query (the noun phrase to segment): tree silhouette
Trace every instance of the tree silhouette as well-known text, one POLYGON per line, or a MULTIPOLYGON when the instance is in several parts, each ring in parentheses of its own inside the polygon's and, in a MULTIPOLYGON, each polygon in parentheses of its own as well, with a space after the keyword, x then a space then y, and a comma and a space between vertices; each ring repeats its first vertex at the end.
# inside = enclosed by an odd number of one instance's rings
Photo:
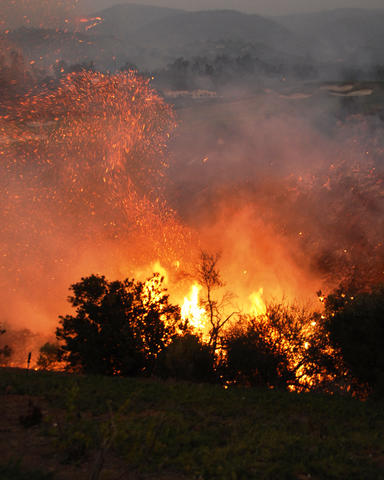
MULTIPOLYGON (((8 361, 12 354, 12 349, 7 345, 2 346, 4 347, 0 347, 0 365, 5 365, 9 362, 8 361)), ((0 335, 3 335, 6 331, 4 328, 3 330, 0 326, 0 335)))
POLYGON ((59 360, 59 353, 60 349, 59 345, 50 342, 46 342, 39 350, 39 356, 37 362, 37 367, 42 370, 59 370, 61 366, 59 360))
POLYGON ((214 381, 215 377, 214 370, 214 357, 209 346, 202 342, 198 336, 187 332, 185 335, 175 338, 159 358, 157 373, 163 377, 169 377, 181 380, 203 382, 214 381))
POLYGON ((217 264, 220 257, 218 254, 214 255, 201 251, 200 262, 198 266, 197 277, 200 283, 205 290, 206 295, 202 303, 208 315, 209 325, 209 345, 214 353, 218 346, 220 335, 224 327, 234 315, 239 313, 234 311, 228 314, 226 312, 232 298, 231 294, 227 292, 219 299, 215 298, 214 291, 224 286, 217 264))
POLYGON ((325 298, 326 324, 331 342, 335 349, 340 352, 346 367, 357 383, 351 382, 354 389, 358 391, 362 388, 366 391, 372 391, 379 395, 384 395, 384 284, 374 288, 369 292, 356 292, 340 289, 325 298))
POLYGON ((244 324, 239 323, 230 329, 226 336, 225 345, 226 352, 225 377, 229 381, 253 386, 260 385, 272 387, 284 387, 294 380, 294 374, 290 371, 288 358, 284 351, 280 348, 280 344, 266 334, 263 324, 256 319, 252 318, 247 320, 244 324))
POLYGON ((62 344, 60 351, 61 358, 71 370, 108 375, 134 375, 150 373, 153 369, 157 356, 170 342, 175 337, 180 321, 179 307, 169 304, 168 297, 162 285, 163 278, 155 274, 145 282, 130 280, 108 282, 104 276, 92 275, 69 287, 73 294, 68 300, 76 310, 76 315, 61 316, 56 333, 57 338, 62 344))

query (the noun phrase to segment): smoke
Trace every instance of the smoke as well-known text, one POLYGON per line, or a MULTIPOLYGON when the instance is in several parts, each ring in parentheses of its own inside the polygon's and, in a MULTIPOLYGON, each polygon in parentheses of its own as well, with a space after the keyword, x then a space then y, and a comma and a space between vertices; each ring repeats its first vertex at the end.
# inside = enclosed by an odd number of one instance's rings
POLYGON ((79 74, 64 78, 60 85, 24 100, 2 126, 2 258, 1 291, 4 322, 18 328, 28 325, 35 330, 52 331, 59 315, 69 310, 65 300, 70 284, 91 273, 100 273, 112 278, 149 274, 156 259, 169 273, 169 288, 180 298, 180 270, 193 275, 200 248, 221 253, 220 268, 227 288, 235 294, 237 304, 245 307, 250 293, 263 287, 265 299, 282 298, 314 301, 317 289, 330 290, 341 282, 358 278, 366 284, 382 280, 384 252, 381 237, 383 230, 382 141, 363 117, 340 123, 331 114, 325 129, 324 110, 320 117, 309 110, 268 93, 251 105, 248 99, 208 105, 179 111, 180 126, 167 154, 165 147, 174 122, 171 111, 147 84, 132 74, 112 76, 97 74, 79 74), (303 110, 313 113, 303 118, 303 110))
POLYGON ((173 176, 176 184, 170 195, 183 218, 197 230, 207 248, 222 251, 222 265, 228 284, 238 291, 247 292, 263 287, 267 297, 314 298, 318 289, 329 291, 340 283, 357 282, 364 286, 384 280, 384 253, 382 241, 384 200, 382 153, 383 149, 379 125, 362 116, 339 121, 336 117, 333 103, 322 96, 312 98, 309 104, 303 105, 303 100, 272 98, 270 93, 253 102, 248 99, 204 108, 181 112, 182 131, 174 146, 173 176), (209 120, 203 114, 209 111, 209 120))

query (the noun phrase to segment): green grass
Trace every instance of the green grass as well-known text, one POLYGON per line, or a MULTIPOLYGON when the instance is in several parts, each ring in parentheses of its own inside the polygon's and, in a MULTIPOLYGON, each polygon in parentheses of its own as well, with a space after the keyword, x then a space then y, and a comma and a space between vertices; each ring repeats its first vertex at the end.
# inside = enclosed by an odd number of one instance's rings
POLYGON ((61 449, 76 448, 79 458, 88 450, 96 449, 107 438, 111 437, 111 450, 134 470, 143 473, 160 474, 166 472, 173 472, 197 479, 298 479, 303 478, 353 480, 384 479, 383 463, 384 453, 384 402, 361 402, 352 398, 317 394, 298 394, 262 389, 231 388, 226 390, 219 386, 158 381, 154 379, 139 379, 113 378, 30 372, 4 368, 0 373, 0 393, 7 388, 15 393, 42 396, 55 406, 66 412, 63 425, 66 438, 58 439, 52 431, 46 431, 61 449), (109 432, 109 424, 113 425, 113 436, 109 432))
POLYGON ((10 461, 0 466, 0 479, 3 480, 53 480, 54 477, 52 473, 47 474, 41 471, 33 470, 26 469, 22 467, 18 461, 10 461))

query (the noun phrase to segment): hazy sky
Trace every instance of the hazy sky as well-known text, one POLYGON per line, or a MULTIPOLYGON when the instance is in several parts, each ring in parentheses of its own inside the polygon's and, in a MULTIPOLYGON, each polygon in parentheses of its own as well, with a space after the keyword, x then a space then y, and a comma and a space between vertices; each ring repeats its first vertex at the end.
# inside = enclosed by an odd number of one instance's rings
POLYGON ((135 0, 128 2, 124 0, 81 0, 90 5, 97 6, 101 5, 105 6, 120 3, 128 3, 147 4, 194 10, 203 10, 213 8, 229 8, 253 13, 266 14, 280 14, 293 13, 305 11, 319 11, 327 9, 344 8, 344 7, 355 8, 384 8, 384 0, 366 0, 363 2, 360 0, 236 0, 139 0, 135 0))

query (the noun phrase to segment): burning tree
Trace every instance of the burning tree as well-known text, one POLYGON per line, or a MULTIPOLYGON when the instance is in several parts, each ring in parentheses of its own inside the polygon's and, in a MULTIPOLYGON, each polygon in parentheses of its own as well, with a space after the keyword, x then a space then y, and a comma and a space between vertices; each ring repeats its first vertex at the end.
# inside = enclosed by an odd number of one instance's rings
POLYGON ((198 267, 197 278, 205 290, 206 296, 201 302, 207 318, 209 333, 209 345, 214 353, 216 351, 220 338, 221 333, 232 317, 238 313, 234 311, 228 314, 226 312, 230 305, 230 301, 232 297, 230 293, 226 292, 219 300, 214 297, 214 290, 223 287, 224 285, 217 267, 217 263, 220 257, 218 254, 213 255, 203 251, 200 257, 200 263, 198 267))
POLYGON ((177 328, 181 326, 179 308, 169 303, 167 294, 162 285, 162 277, 155 275, 145 282, 130 280, 108 282, 104 276, 91 275, 70 286, 74 296, 69 296, 69 301, 76 310, 76 315, 60 316, 60 325, 56 331, 56 336, 61 344, 61 358, 67 365, 70 370, 109 375, 137 375, 151 372, 157 357, 176 335, 177 328))
POLYGON ((226 375, 230 381, 254 385, 265 385, 271 387, 285 387, 298 391, 319 388, 327 390, 334 389, 331 385, 340 372, 340 366, 334 351, 330 346, 322 316, 316 312, 309 311, 294 304, 275 303, 267 305, 265 314, 254 317, 245 315, 225 334, 226 366, 226 375))

